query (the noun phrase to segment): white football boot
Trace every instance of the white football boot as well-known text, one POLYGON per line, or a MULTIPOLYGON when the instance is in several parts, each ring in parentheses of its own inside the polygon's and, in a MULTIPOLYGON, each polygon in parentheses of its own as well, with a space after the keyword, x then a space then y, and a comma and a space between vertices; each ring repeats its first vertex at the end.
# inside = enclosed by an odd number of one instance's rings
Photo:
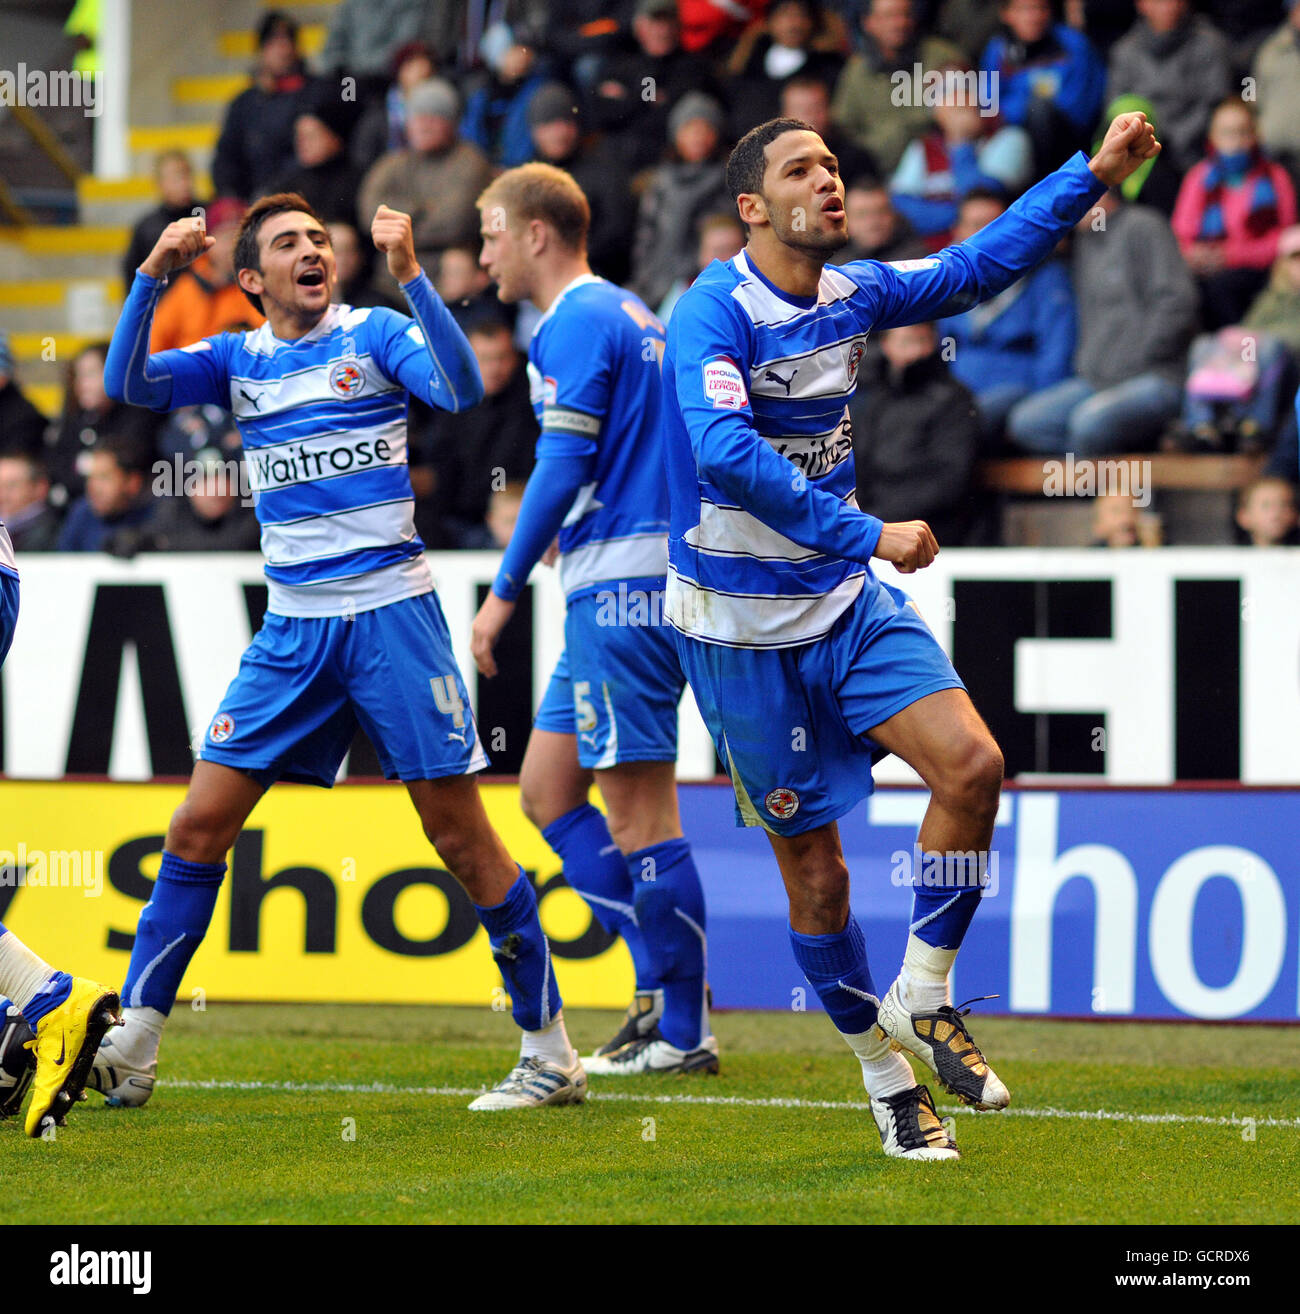
POLYGON ((124 1025, 113 1029, 103 1039, 95 1056, 87 1087, 105 1096, 107 1105, 121 1107, 140 1107, 150 1099, 155 1083, 158 1052, 165 1015, 151 1008, 138 1007, 123 1009, 124 1025))
POLYGON ((589 1056, 584 1058, 584 1064, 590 1073, 592 1061, 605 1058, 644 1036, 656 1027, 663 1013, 664 1003, 663 989, 636 992, 626 1012, 622 1026, 616 1035, 600 1046, 589 1056))
POLYGON ((584 1060, 589 1075, 608 1076, 624 1076, 648 1074, 697 1074, 716 1075, 719 1069, 718 1042, 714 1036, 708 1035, 697 1049, 686 1051, 671 1045, 656 1028, 614 1052, 584 1060))
POLYGON ((587 1077, 578 1055, 574 1051, 572 1067, 565 1068, 535 1056, 522 1057, 503 1081, 474 1100, 468 1107, 470 1111, 500 1111, 584 1102, 587 1095, 587 1077))
POLYGON ((1010 1092, 988 1065, 963 1020, 970 1010, 963 1005, 958 1008, 948 1005, 926 1012, 911 1012, 902 1004, 900 980, 895 980, 879 1007, 878 1025, 897 1046, 920 1059, 935 1075, 942 1086, 963 1103, 979 1110, 1001 1110, 1010 1104, 1010 1092))
POLYGON ((920 1161, 943 1161, 960 1159, 960 1155, 955 1141, 937 1115, 931 1095, 927 1087, 919 1085, 896 1095, 870 1099, 871 1110, 880 1134, 883 1149, 887 1156, 920 1161))

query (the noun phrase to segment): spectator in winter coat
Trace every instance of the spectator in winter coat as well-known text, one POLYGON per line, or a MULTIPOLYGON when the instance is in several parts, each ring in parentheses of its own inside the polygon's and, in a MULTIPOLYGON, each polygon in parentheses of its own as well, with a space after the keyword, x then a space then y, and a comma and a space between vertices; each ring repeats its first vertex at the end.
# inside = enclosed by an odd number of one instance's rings
POLYGON ((1276 256, 1280 231, 1296 222, 1296 196, 1289 177, 1280 165, 1264 156, 1258 145, 1253 108, 1236 98, 1226 100, 1215 110, 1211 121, 1209 154, 1184 179, 1171 222, 1185 258, 1198 278, 1203 326, 1209 331, 1238 322, 1256 295, 1262 290, 1276 256))
POLYGON ((257 28, 259 50, 252 86, 237 96, 229 105, 211 165, 215 192, 248 201, 265 191, 271 180, 294 166, 294 121, 315 83, 305 74, 296 46, 297 24, 287 15, 272 11, 264 16, 257 28))
POLYGON ((1104 65, 1085 36, 1063 23, 1053 23, 1049 0, 1006 0, 999 10, 1004 29, 989 42, 980 60, 980 69, 998 78, 1001 121, 1025 128, 1034 143, 1036 177, 1056 168, 1071 151, 1087 144, 1101 108, 1105 78, 1104 65))
POLYGON ((887 330, 881 337, 881 356, 872 373, 860 380, 850 407, 859 508, 888 522, 921 519, 928 523, 941 546, 963 544, 971 533, 979 503, 974 490, 974 469, 979 447, 979 424, 971 393, 951 375, 940 352, 934 324, 923 323, 887 330))
POLYGON ((921 88, 911 86, 913 66, 919 63, 926 72, 963 61, 963 52, 950 43, 931 36, 918 37, 912 0, 867 0, 861 14, 862 50, 848 61, 836 85, 832 111, 835 122, 875 159, 880 169, 888 174, 896 168, 909 141, 924 134, 930 125, 930 113, 923 103, 921 88), (897 70, 908 75, 902 87, 893 76, 897 70))
POLYGON ((103 439, 90 454, 86 476, 86 494, 72 505, 59 537, 58 550, 68 552, 91 552, 103 550, 111 536, 120 529, 140 529, 155 516, 157 505, 150 492, 148 479, 152 456, 151 446, 126 438, 117 437, 103 439))
POLYGON ((974 190, 996 191, 1010 198, 1019 194, 1031 179, 1032 147, 1027 132, 1013 125, 999 125, 996 116, 984 116, 977 104, 937 104, 933 110, 934 125, 928 133, 909 144, 889 184, 894 207, 909 220, 914 230, 935 250, 947 244, 962 198, 974 190))
POLYGON ((154 163, 154 178, 160 197, 160 205, 141 218, 134 226, 122 267, 124 285, 129 288, 135 273, 169 224, 192 214, 196 203, 192 169, 187 155, 179 149, 169 149, 158 153, 154 163))
POLYGON ((1111 191, 1075 227, 1072 268, 1079 332, 1072 377, 1018 403, 1008 415, 1007 432, 1014 445, 1031 452, 1058 453, 1068 450, 1086 456, 1148 448, 1177 414, 1181 403, 1186 351, 1196 324, 1196 289, 1165 218, 1145 206, 1124 204, 1111 191))
POLYGON ((1288 167, 1293 180, 1300 180, 1300 3, 1290 0, 1288 20, 1259 47, 1253 67, 1260 113, 1259 134, 1261 142, 1271 155, 1288 167))
POLYGON ((532 159, 533 149, 528 120, 529 107, 533 97, 547 81, 547 70, 539 65, 535 50, 524 39, 519 39, 504 25, 498 25, 485 34, 483 42, 484 56, 489 66, 489 76, 468 97, 460 127, 461 137, 478 147, 495 164, 505 168, 515 167, 532 159))
MULTIPOLYGON (((970 311, 938 322, 941 340, 951 347, 950 359, 953 375, 974 393, 986 443, 996 446, 1011 407, 1027 396, 1070 378, 1076 341, 1075 302, 1068 271, 1062 260, 1049 259, 997 296, 970 311)), ((952 242, 963 242, 1006 210, 1006 201, 994 193, 974 191, 962 203, 952 242)))
POLYGON ((478 239, 479 218, 475 202, 494 174, 488 160, 477 147, 458 138, 459 97, 447 81, 435 78, 418 85, 409 95, 407 131, 410 147, 384 155, 365 176, 358 198, 358 224, 366 231, 381 202, 411 215, 417 257, 426 268, 435 268, 441 250, 478 239))
POLYGON ((650 307, 661 303, 676 279, 694 276, 696 226, 705 214, 730 207, 731 199, 726 189, 724 165, 718 155, 725 118, 721 105, 700 93, 690 93, 676 104, 670 116, 670 130, 676 158, 656 169, 640 203, 633 253, 631 286, 650 307))
POLYGON ((1183 175, 1201 155, 1213 107, 1229 95, 1231 87, 1231 58, 1227 41, 1203 16, 1192 14, 1189 0, 1136 0, 1139 19, 1110 52, 1107 99, 1124 94, 1137 94, 1152 102, 1164 157, 1183 175))

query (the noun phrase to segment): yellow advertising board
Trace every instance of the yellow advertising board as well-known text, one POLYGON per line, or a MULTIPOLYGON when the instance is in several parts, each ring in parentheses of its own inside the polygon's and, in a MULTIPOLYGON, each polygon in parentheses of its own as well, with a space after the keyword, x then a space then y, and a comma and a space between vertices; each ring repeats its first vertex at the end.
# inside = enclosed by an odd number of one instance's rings
MULTIPOLYGON (((258 805, 234 849, 207 937, 194 956, 178 997, 178 1007, 188 1000, 395 1002, 503 1005, 502 982, 472 907, 428 843, 404 789, 398 784, 343 784, 328 792, 306 786, 276 785, 258 805)), ((0 782, 0 920, 54 965, 116 985, 124 978, 136 922, 159 866, 163 833, 185 790, 180 784, 0 782)), ((624 1007, 635 988, 631 961, 621 940, 612 943, 579 897, 563 882, 559 861, 520 812, 515 784, 485 784, 484 805, 508 849, 536 881, 542 924, 550 938, 561 992, 568 1005, 624 1007)))

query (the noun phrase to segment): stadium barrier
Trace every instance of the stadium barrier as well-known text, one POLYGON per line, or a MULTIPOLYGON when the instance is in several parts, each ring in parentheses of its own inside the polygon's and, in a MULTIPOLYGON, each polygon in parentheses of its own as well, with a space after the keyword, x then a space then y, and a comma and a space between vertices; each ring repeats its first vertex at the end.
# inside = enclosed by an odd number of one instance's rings
MULTIPOLYGON (((956 997, 995 994, 986 1011, 1075 1016, 1295 1021, 1300 1015, 1300 885, 1294 860, 1300 798, 1286 790, 1025 789, 1006 792, 998 818, 981 907, 955 973, 956 997)), ((436 862, 401 786, 351 783, 326 796, 306 786, 280 786, 262 800, 233 851, 209 934, 184 978, 178 1008, 222 1000, 448 1003, 509 1008, 484 935, 465 896, 436 862)), ((136 920, 157 869, 166 821, 183 793, 180 785, 10 781, 0 787, 5 817, 0 855, 0 918, 50 960, 114 983, 124 976, 136 920)), ((693 845, 709 905, 709 975, 719 1007, 812 1010, 820 1007, 789 953, 781 879, 762 833, 736 828, 730 786, 698 783, 681 788, 684 825, 693 845)), ((623 1007, 634 987, 630 962, 621 941, 613 945, 560 875, 558 861, 519 812, 516 786, 494 782, 484 787, 488 814, 535 881, 563 995, 571 1006, 623 1007)), ((933 874, 912 848, 928 795, 916 789, 882 789, 840 823, 858 914, 882 989, 893 975, 905 941, 913 881, 933 874)))
MULTIPOLYGON (((1295 605, 1300 549, 1203 549, 1115 551, 945 550, 928 570, 901 578, 879 562, 879 573, 906 588, 953 659, 1006 754, 1009 776, 1151 786, 1198 779, 1300 785, 1299 607, 1295 605)), ((149 555, 128 563, 97 556, 30 556, 23 561, 22 609, 14 647, 0 677, 0 771, 36 780, 86 774, 138 780, 188 775, 192 742, 204 734, 266 605, 260 558, 250 554, 198 555, 149 555)), ((563 604, 554 572, 539 567, 499 648, 500 679, 478 682, 468 650, 470 622, 495 573, 496 553, 457 553, 429 557, 494 771, 517 771, 534 709, 563 645, 563 604)), ((712 779, 718 770, 712 745, 689 696, 681 705, 679 778, 712 779)), ((353 777, 378 774, 373 751, 359 738, 344 774, 353 777)), ((876 771, 881 783, 917 783, 905 764, 889 758, 876 771)), ((611 604, 613 623, 635 623, 637 608, 611 604)))

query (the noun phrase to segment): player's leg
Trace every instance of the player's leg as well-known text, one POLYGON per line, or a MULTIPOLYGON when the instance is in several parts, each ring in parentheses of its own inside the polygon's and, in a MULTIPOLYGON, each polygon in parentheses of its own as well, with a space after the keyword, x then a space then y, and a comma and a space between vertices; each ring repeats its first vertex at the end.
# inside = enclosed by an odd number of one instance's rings
POLYGON ((491 825, 473 776, 463 775, 406 782, 427 837, 446 867, 464 888, 488 934, 492 952, 511 996, 513 1017, 522 1032, 520 1061, 504 1082, 469 1105, 471 1109, 483 1111, 582 1101, 586 1092, 586 1076, 568 1039, 548 942, 541 928, 534 889, 491 825))
POLYGON ((944 1160, 958 1157, 957 1147, 937 1117, 928 1089, 917 1085, 911 1066, 877 1025, 879 1000, 868 962, 864 936, 849 906, 849 878, 835 821, 793 835, 768 834, 787 891, 790 907, 790 938, 795 959, 839 1033, 858 1058, 883 1147, 890 1156, 922 1160, 944 1160))
POLYGON ((520 802, 524 812, 562 862, 566 882, 582 897, 605 932, 624 939, 634 966, 635 992, 620 1031, 594 1051, 594 1059, 623 1047, 653 1029, 664 1009, 662 992, 633 909, 634 892, 624 855, 611 835, 605 816, 588 801, 595 773, 579 764, 572 697, 565 660, 563 656, 553 674, 529 738, 520 772, 520 802))
POLYGON ((489 822, 473 774, 488 765, 437 596, 429 593, 356 615, 338 655, 351 706, 372 741, 387 776, 403 779, 427 836, 447 868, 466 891, 484 928, 512 999, 514 1018, 523 1031, 520 1062, 497 1088, 471 1103, 472 1109, 491 1110, 581 1101, 586 1095, 586 1076, 567 1038, 548 944, 542 931, 533 888, 489 822))
POLYGON ((225 764, 197 761, 184 799, 172 816, 166 833, 160 866, 150 898, 140 915, 122 993, 124 1027, 108 1036, 95 1060, 91 1083, 113 1105, 140 1106, 150 1099, 154 1086, 161 1035, 190 962, 206 934, 226 867, 225 857, 266 788, 260 781, 225 764))
POLYGON ((662 761, 630 761, 598 770, 595 774, 608 810, 610 834, 625 856, 636 917, 662 993, 662 1014, 656 1026, 618 1051, 588 1065, 591 1072, 632 1075, 643 1071, 712 1073, 718 1071, 717 1046, 708 1023, 706 917, 702 887, 688 841, 683 837, 676 790, 675 760, 662 761))
MULTIPOLYGON (((30 1084, 36 1085, 25 1125, 28 1135, 39 1135, 49 1118, 61 1125, 69 1109, 82 1094, 94 1055, 106 1030, 118 1020, 118 992, 51 967, 0 922, 0 1050, 0 1119, 16 1113, 30 1084)), ((16 629, 21 590, 16 575, 0 569, 0 665, 8 654, 16 629)))

